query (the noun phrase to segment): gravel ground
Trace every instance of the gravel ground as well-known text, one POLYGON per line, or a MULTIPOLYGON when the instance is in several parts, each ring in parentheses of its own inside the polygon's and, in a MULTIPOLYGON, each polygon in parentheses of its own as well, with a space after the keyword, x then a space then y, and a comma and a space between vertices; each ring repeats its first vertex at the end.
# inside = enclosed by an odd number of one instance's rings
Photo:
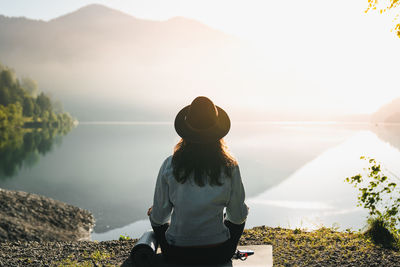
MULTIPOLYGON (((261 244, 273 244, 273 250, 274 266, 390 266, 400 266, 400 251, 391 249, 386 249, 375 245, 358 233, 349 233, 337 232, 328 228, 324 228, 311 232, 278 228, 272 228, 263 226, 250 229, 245 231, 240 241, 240 245, 261 244)), ((0 243, 0 266, 120 266, 127 258, 136 240, 127 240, 125 241, 114 241, 94 242, 88 241, 66 242, 6 242, 0 243)))
POLYGON ((124 241, 108 241, 98 242, 86 241, 64 242, 44 242, 40 243, 35 241, 23 242, 6 242, 0 243, 0 266, 108 266, 121 265, 129 256, 130 251, 134 245, 136 240, 128 240, 124 241))

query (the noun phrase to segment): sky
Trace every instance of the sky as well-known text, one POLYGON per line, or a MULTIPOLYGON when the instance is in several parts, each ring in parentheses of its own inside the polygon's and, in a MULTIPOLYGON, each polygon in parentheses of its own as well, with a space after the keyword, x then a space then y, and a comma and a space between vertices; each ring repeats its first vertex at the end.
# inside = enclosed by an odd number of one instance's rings
MULTIPOLYGON (((273 66, 276 75, 291 77, 294 84, 301 84, 301 90, 315 96, 327 97, 337 111, 342 109, 347 113, 372 113, 382 105, 400 96, 400 87, 398 83, 398 75, 400 68, 400 41, 391 30, 394 25, 392 13, 381 15, 377 12, 364 13, 368 4, 367 0, 289 0, 285 1, 255 0, 107 0, 100 1, 81 0, 0 0, 0 14, 8 16, 23 16, 35 19, 49 20, 92 3, 99 3, 119 10, 138 18, 157 20, 166 20, 177 15, 194 19, 210 26, 254 43, 262 51, 260 57, 265 59, 264 63, 273 66)), ((322 101, 315 104, 314 98, 309 100, 311 106, 323 108, 328 104, 322 101)), ((255 96, 248 101, 255 107, 261 107, 264 103, 257 103, 259 97, 255 96)))
MULTIPOLYGON (((359 18, 364 16, 367 5, 367 0, 354 0, 350 1, 340 0, 305 0, 301 1, 291 0, 287 1, 255 0, 132 0, 104 0, 100 1, 84 0, 0 0, 0 13, 9 16, 22 16, 35 19, 49 20, 73 11, 88 4, 97 3, 120 10, 138 18, 143 18, 155 20, 166 20, 175 16, 182 16, 195 19, 226 32, 251 39, 255 39, 255 35, 259 35, 260 25, 265 26, 278 23, 290 25, 300 18, 303 22, 313 23, 313 16, 307 13, 318 14, 318 18, 334 19, 336 26, 347 24, 351 21, 359 23, 359 18)), ((371 13, 363 22, 377 24, 383 25, 389 21, 382 16, 378 18, 371 13)), ((318 23, 323 28, 323 23, 318 23)), ((273 26, 279 29, 278 25, 273 26)))

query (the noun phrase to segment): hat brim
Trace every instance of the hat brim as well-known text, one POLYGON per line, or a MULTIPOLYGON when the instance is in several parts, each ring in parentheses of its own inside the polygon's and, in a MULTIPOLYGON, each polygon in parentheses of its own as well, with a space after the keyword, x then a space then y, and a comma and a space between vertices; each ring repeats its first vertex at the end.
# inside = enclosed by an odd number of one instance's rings
POLYGON ((195 143, 209 143, 217 141, 225 136, 229 132, 230 128, 230 120, 228 114, 221 108, 217 106, 218 114, 216 122, 212 127, 205 129, 194 129, 186 124, 185 118, 191 105, 189 105, 180 110, 175 119, 174 125, 175 129, 179 136, 188 141, 195 143))

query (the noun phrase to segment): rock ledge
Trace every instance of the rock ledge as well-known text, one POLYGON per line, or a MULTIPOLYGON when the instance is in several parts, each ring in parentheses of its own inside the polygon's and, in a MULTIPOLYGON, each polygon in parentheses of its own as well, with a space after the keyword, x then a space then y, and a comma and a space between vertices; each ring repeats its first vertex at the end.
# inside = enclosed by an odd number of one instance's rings
POLYGON ((50 198, 25 192, 0 189, 0 242, 9 241, 69 241, 90 240, 90 235, 95 221, 93 215, 88 211, 50 198))

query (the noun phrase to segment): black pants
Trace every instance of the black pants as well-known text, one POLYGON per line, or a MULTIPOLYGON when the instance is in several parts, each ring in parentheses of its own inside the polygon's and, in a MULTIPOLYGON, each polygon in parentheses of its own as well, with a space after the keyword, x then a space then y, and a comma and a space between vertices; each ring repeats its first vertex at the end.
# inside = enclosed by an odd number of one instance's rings
POLYGON ((224 222, 230 232, 230 239, 219 245, 218 246, 201 248, 183 247, 173 246, 167 243, 165 236, 165 233, 169 226, 168 223, 157 227, 153 227, 156 237, 160 245, 164 258, 168 263, 185 264, 191 265, 200 264, 215 264, 228 262, 232 257, 236 250, 240 237, 243 232, 245 223, 238 225, 226 220, 224 222))

